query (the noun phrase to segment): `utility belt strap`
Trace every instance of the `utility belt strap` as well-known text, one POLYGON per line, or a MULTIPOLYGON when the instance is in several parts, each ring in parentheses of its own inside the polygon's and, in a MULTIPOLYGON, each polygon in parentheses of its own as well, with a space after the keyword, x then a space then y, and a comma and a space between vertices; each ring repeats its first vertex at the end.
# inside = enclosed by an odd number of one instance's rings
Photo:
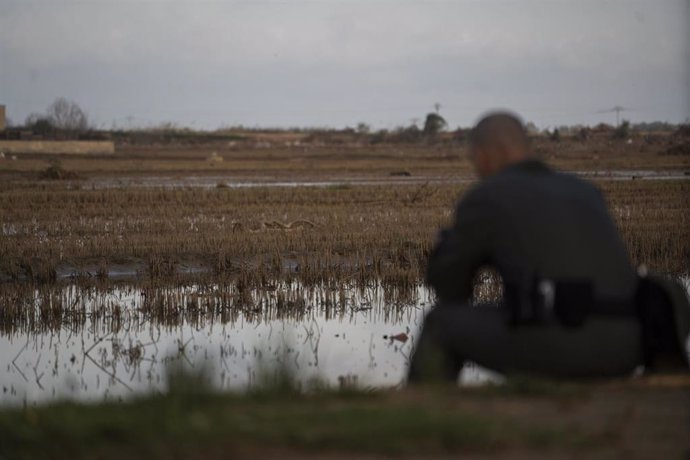
POLYGON ((636 313, 636 303, 634 298, 629 300, 602 300, 594 298, 592 282, 585 280, 578 280, 556 281, 545 279, 533 281, 530 288, 517 289, 506 286, 506 300, 511 309, 511 323, 518 324, 540 323, 556 319, 567 327, 577 327, 583 324, 589 315, 615 316, 635 317, 636 313))

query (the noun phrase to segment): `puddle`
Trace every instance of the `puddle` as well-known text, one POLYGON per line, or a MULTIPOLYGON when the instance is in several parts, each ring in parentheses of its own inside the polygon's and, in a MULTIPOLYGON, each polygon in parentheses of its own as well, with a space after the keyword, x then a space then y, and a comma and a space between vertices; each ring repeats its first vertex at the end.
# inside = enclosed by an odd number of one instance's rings
POLYGON ((357 179, 345 179, 288 181, 269 178, 258 180, 251 180, 239 179, 228 176, 190 176, 182 177, 149 176, 147 177, 130 177, 102 178, 81 182, 82 188, 102 189, 139 187, 144 188, 254 188, 262 187, 277 188, 311 187, 326 188, 365 186, 400 185, 422 185, 427 183, 436 184, 459 184, 472 182, 474 178, 470 176, 454 179, 422 176, 405 178, 357 179))
MULTIPOLYGON (((188 176, 184 177, 160 176, 146 176, 106 178, 101 178, 79 182, 83 188, 102 189, 138 187, 145 188, 214 188, 218 187, 237 188, 246 188, 269 187, 274 188, 315 187, 319 188, 394 185, 421 185, 425 184, 442 185, 468 184, 476 180, 475 175, 465 175, 457 177, 421 176, 378 178, 365 179, 341 178, 322 180, 307 180, 297 181, 268 178, 257 180, 239 179, 231 176, 216 175, 212 176, 188 176)), ((605 181, 632 180, 690 180, 690 171, 621 170, 596 170, 594 171, 574 171, 570 173, 582 177, 605 181)))

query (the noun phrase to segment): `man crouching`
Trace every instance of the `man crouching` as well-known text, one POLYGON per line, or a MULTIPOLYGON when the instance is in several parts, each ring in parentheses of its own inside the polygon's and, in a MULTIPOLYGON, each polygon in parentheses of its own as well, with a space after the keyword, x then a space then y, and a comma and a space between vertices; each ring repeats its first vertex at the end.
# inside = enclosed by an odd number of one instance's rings
POLYGON ((523 124, 515 115, 503 112, 485 116, 470 133, 469 156, 481 180, 463 196, 456 209, 453 226, 442 231, 430 257, 426 281, 437 293, 438 304, 427 316, 412 358, 408 376, 408 383, 444 380, 455 382, 464 363, 470 361, 502 373, 525 373, 554 377, 591 377, 627 375, 643 362, 642 329, 636 315, 635 295, 638 279, 623 242, 598 189, 591 184, 568 174, 556 172, 534 157, 523 124), (473 278, 479 268, 490 266, 500 274, 504 284, 504 298, 500 305, 470 305, 473 278))

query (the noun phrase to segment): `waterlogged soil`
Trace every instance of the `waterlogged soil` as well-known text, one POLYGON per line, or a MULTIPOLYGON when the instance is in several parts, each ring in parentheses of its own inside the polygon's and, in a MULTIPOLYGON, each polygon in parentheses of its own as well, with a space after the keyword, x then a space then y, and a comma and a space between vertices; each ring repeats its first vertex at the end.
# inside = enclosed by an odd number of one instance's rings
MULTIPOLYGON (((401 387, 425 314, 434 302, 433 294, 422 285, 409 289, 395 289, 374 283, 368 286, 346 287, 335 285, 306 286, 296 282, 276 282, 269 287, 248 289, 238 284, 191 284, 166 286, 149 283, 138 284, 109 282, 93 284, 58 284, 51 286, 24 286, 9 297, 18 307, 14 317, 5 316, 0 326, 0 406, 30 405, 66 399, 82 401, 127 400, 139 395, 164 393, 168 388, 170 373, 181 369, 193 373, 202 373, 209 387, 225 391, 243 391, 286 373, 306 389, 316 384, 328 387, 386 388, 401 387)), ((462 371, 459 381, 464 386, 504 381, 501 376, 471 364, 462 371)), ((475 292, 477 300, 496 298, 495 279, 480 277, 475 292)), ((690 279, 684 277, 683 282, 690 294, 690 279)))
MULTIPOLYGON (((288 176, 259 176, 254 178, 243 176, 209 174, 197 175, 120 175, 113 177, 99 177, 68 181, 73 188, 96 190, 126 188, 250 188, 283 188, 310 187, 325 188, 379 186, 386 185, 396 186, 405 185, 466 185, 476 181, 476 176, 470 172, 452 176, 421 174, 413 174, 407 171, 392 171, 388 174, 365 178, 358 176, 351 177, 346 174, 330 174, 295 179, 288 176)), ((657 180, 690 180, 690 171, 638 170, 595 170, 572 171, 575 175, 598 181, 657 180)))
MULTIPOLYGON (((73 259, 56 264, 54 275, 54 281, 74 280, 79 281, 94 279, 114 281, 130 281, 135 282, 144 279, 148 279, 152 276, 150 264, 144 259, 133 257, 122 257, 106 262, 102 259, 91 258, 81 259, 73 259)), ((187 257, 177 260, 171 260, 164 273, 156 273, 167 278, 186 279, 197 277, 212 278, 216 275, 217 261, 210 257, 205 259, 200 257, 192 258, 187 257)), ((275 263, 273 255, 265 254, 247 258, 236 257, 228 260, 226 270, 230 272, 243 270, 259 270, 264 266, 275 263)), ((331 257, 330 266, 324 265, 324 270, 330 268, 355 272, 363 261, 354 258, 336 254, 331 257)), ((300 273, 300 261, 311 254, 305 254, 302 258, 285 256, 280 259, 280 273, 287 275, 300 273)), ((11 275, 0 270, 0 283, 7 282, 26 282, 31 279, 27 270, 11 275)), ((373 264, 371 260, 365 260, 364 264, 369 267, 373 264)), ((391 261, 381 265, 391 265, 391 261)))
MULTIPOLYGON (((240 295, 217 285, 189 285, 185 287, 157 288, 128 285, 89 287, 68 284, 50 291, 31 291, 23 297, 25 313, 13 326, 6 325, 0 336, 0 405, 34 404, 63 399, 86 401, 125 400, 137 395, 165 392, 171 370, 181 368, 193 372, 203 372, 210 386, 222 390, 241 390, 249 388, 276 372, 287 372, 305 386, 317 381, 329 387, 350 386, 367 388, 397 387, 403 382, 409 358, 425 313, 433 300, 424 286, 400 294, 375 285, 368 288, 330 290, 322 288, 308 288, 294 283, 269 290, 254 290, 240 295), (46 320, 47 311, 58 312, 46 320)), ((484 382, 498 377, 470 365, 460 379, 467 384, 484 382)))

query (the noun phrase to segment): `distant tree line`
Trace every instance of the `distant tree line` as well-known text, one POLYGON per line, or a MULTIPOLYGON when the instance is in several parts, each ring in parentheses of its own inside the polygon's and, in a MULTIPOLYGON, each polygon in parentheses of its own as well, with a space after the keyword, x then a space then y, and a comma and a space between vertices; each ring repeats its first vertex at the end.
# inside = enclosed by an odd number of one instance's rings
MULTIPOLYGON (((9 129, 6 135, 19 136, 19 130, 29 131, 34 135, 46 138, 105 138, 133 142, 138 138, 143 142, 153 141, 174 142, 182 140, 191 143, 197 143, 209 138, 241 142, 246 141, 248 133, 305 133, 304 142, 349 143, 354 139, 359 143, 416 143, 431 144, 439 142, 463 142, 470 128, 458 127, 455 131, 450 130, 447 121, 439 112, 440 104, 434 104, 435 111, 427 113, 420 128, 417 118, 412 123, 391 129, 374 130, 366 123, 360 122, 353 128, 338 129, 330 128, 266 128, 238 126, 220 128, 214 131, 200 131, 170 123, 148 128, 100 130, 93 130, 86 112, 74 101, 59 97, 41 113, 32 113, 25 120, 23 127, 15 126, 12 134, 9 129)), ((585 142, 592 136, 608 136, 613 139, 624 140, 638 134, 673 133, 688 136, 688 123, 678 125, 662 121, 633 123, 624 120, 616 127, 603 123, 593 126, 579 124, 555 126, 547 129, 539 129, 535 123, 528 121, 525 126, 529 136, 547 138, 554 142, 560 142, 565 137, 585 142)))
POLYGON ((26 117, 24 126, 26 130, 31 130, 34 134, 46 137, 63 137, 72 138, 76 137, 90 129, 89 121, 87 115, 78 104, 65 98, 61 97, 56 99, 53 103, 49 105, 44 113, 33 113, 26 117))

